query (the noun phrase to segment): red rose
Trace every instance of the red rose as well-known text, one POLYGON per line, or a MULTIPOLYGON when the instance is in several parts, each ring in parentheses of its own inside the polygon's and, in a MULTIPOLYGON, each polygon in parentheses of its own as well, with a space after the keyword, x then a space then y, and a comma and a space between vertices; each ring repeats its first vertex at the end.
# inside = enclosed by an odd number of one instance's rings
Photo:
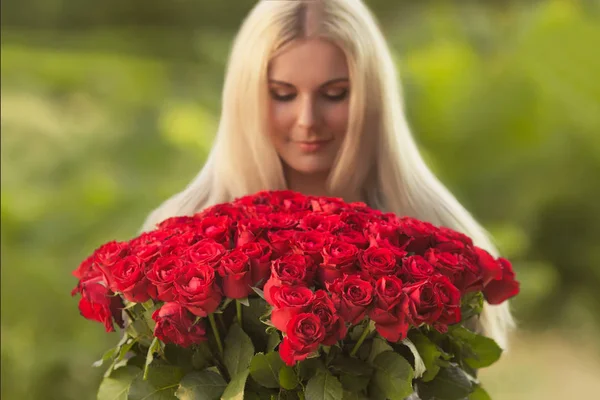
POLYGON ((157 244, 151 244, 147 245, 139 245, 132 249, 131 254, 139 258, 143 263, 148 264, 152 263, 153 261, 161 255, 161 245, 157 244))
POLYGON ((310 203, 307 197, 299 195, 283 200, 282 205, 285 210, 292 213, 302 211, 306 211, 310 209, 310 203))
POLYGON ((487 284, 483 291, 485 297, 488 303, 493 305, 500 304, 506 300, 518 294, 520 290, 519 282, 515 280, 515 275, 510 261, 504 258, 499 258, 498 262, 502 269, 502 276, 500 279, 494 280, 487 284))
POLYGON ((285 213, 272 213, 267 216, 268 222, 270 229, 292 229, 298 225, 298 220, 293 214, 285 213))
POLYGON ((303 229, 307 230, 311 230, 323 232, 331 232, 335 230, 343 225, 339 216, 340 215, 330 215, 323 213, 311 213, 304 216, 300 222, 299 226, 303 229))
POLYGON ((404 289, 409 299, 409 311, 414 325, 418 327, 423 323, 432 325, 441 332, 446 332, 446 325, 460 322, 461 317, 460 310, 460 304, 461 296, 459 291, 450 281, 446 276, 437 274, 429 278, 428 280, 415 283, 405 286, 404 289))
POLYGON ((321 254, 323 261, 317 271, 318 280, 323 284, 326 282, 331 282, 343 276, 343 274, 349 274, 357 270, 357 257, 359 253, 359 250, 356 246, 339 241, 335 241, 323 247, 321 254))
POLYGON ((215 281, 215 270, 211 267, 205 264, 187 264, 183 269, 181 273, 174 282, 178 297, 177 301, 183 306, 196 316, 205 317, 215 311, 220 303, 222 296, 215 281))
POLYGON ((280 355, 283 361, 289 366, 293 366, 297 361, 301 361, 305 359, 312 353, 316 351, 325 337, 325 331, 319 317, 313 314, 307 313, 301 313, 294 316, 288 323, 286 330, 286 334, 279 348, 280 355))
POLYGON ((377 280, 380 276, 394 275, 398 272, 398 268, 395 254, 390 249, 379 247, 370 247, 362 253, 359 257, 361 269, 377 280))
POLYGON ((187 249, 186 254, 190 261, 196 264, 204 264, 216 268, 221 258, 226 252, 225 247, 213 239, 204 239, 199 241, 187 249))
POLYGON ((403 261, 401 272, 402 276, 405 280, 409 282, 422 281, 427 279, 436 273, 436 268, 424 258, 418 255, 414 255, 406 258, 403 261))
POLYGON ((284 283, 293 286, 297 285, 302 286, 307 286, 313 282, 315 270, 315 265, 312 259, 308 256, 297 254, 288 254, 272 262, 271 271, 271 276, 265 285, 264 290, 265 299, 271 304, 270 291, 272 286, 280 286, 284 283))
POLYGON ((270 292, 270 297, 274 308, 271 314, 271 322, 280 331, 285 332, 287 324, 292 317, 298 313, 305 312, 312 301, 314 297, 314 293, 308 288, 303 286, 292 286, 284 285, 279 287, 271 287, 270 292))
POLYGON ((174 216, 176 217, 171 217, 164 220, 157 225, 158 230, 164 230, 175 229, 187 226, 194 223, 195 219, 190 216, 174 216))
POLYGON ((93 255, 95 264, 102 272, 106 278, 106 279, 110 286, 113 283, 112 270, 115 264, 124 258, 129 255, 129 247, 127 243, 121 242, 111 241, 102 246, 95 251, 93 255))
POLYGON ((229 243, 231 239, 231 232, 230 232, 232 221, 229 217, 225 216, 216 217, 212 216, 205 216, 199 223, 198 227, 200 231, 205 238, 210 238, 227 247, 229 247, 229 243))
POLYGON ((327 199, 323 198, 315 198, 310 200, 311 207, 314 212, 324 212, 333 214, 337 213, 347 206, 343 200, 338 198, 329 198, 327 199))
POLYGON ((329 297, 326 291, 322 290, 318 290, 315 294, 314 298, 310 306, 310 312, 320 318, 322 325, 325 330, 325 337, 322 342, 324 345, 331 346, 335 344, 346 336, 347 329, 343 319, 339 317, 338 312, 335 307, 334 303, 329 297))
POLYGON ((192 231, 188 231, 179 233, 163 241, 160 247, 160 254, 163 256, 181 256, 188 250, 191 245, 195 244, 199 240, 199 236, 196 232, 192 231))
POLYGON ((474 247, 475 254, 477 255, 478 264, 480 271, 483 286, 486 286, 490 281, 495 280, 502 279, 503 275, 503 267, 493 256, 483 249, 478 247, 474 247))
POLYGON ((409 241, 410 242, 406 248, 407 251, 422 255, 431 246, 433 241, 432 236, 435 233, 439 231, 439 229, 430 223, 412 218, 408 217, 399 218, 399 226, 398 233, 400 234, 401 240, 409 241))
POLYGON ((480 270, 476 264, 476 256, 472 254, 467 257, 463 254, 457 253, 443 252, 435 248, 427 250, 424 257, 429 263, 433 265, 436 271, 449 278, 452 283, 458 288, 461 293, 466 293, 470 291, 477 291, 483 288, 482 278, 480 274, 480 270))
POLYGON ((268 231, 269 225, 269 221, 263 218, 259 219, 255 218, 241 220, 237 222, 236 241, 236 246, 241 246, 254 241, 263 236, 263 232, 268 231))
POLYGON ((120 242, 112 241, 105 244, 95 251, 95 255, 97 260, 101 266, 107 268, 111 267, 126 256, 128 253, 129 247, 126 242, 120 242))
POLYGON ((171 257, 166 257, 156 260, 146 275, 149 281, 156 286, 157 292, 157 298, 162 301, 167 302, 175 301, 177 295, 174 289, 174 282, 177 277, 182 271, 184 264, 184 262, 180 259, 171 255, 171 257))
POLYGON ((252 284, 258 287, 263 287, 270 275, 271 258, 272 252, 268 242, 262 239, 258 241, 248 243, 240 247, 240 250, 249 257, 251 265, 252 284))
POLYGON ((172 343, 186 348, 194 344, 197 344, 206 340, 206 331, 203 319, 195 323, 196 317, 178 303, 168 302, 152 314, 152 318, 156 323, 154 334, 156 337, 165 343, 172 343))
POLYGON ((229 298, 236 299, 246 298, 252 291, 251 287, 252 283, 250 268, 250 260, 243 252, 238 249, 236 249, 227 254, 222 257, 218 268, 219 274, 223 279, 222 288, 223 286, 224 295, 229 298))
POLYGON ((321 254, 320 253, 326 244, 328 244, 331 239, 331 235, 325 232, 309 231, 304 232, 297 232, 292 243, 292 247, 295 252, 311 256, 316 263, 322 262, 321 254))
POLYGON ((371 305, 373 298, 373 288, 370 282, 366 281, 355 275, 346 275, 342 278, 337 280, 327 288, 333 294, 333 298, 339 310, 340 316, 346 321, 352 324, 357 324, 364 318, 367 308, 371 305))
POLYGON ((141 303, 145 302, 151 298, 156 296, 156 288, 150 283, 145 275, 145 267, 141 260, 135 256, 128 256, 115 264, 111 270, 112 277, 111 288, 112 291, 121 293, 125 299, 131 302, 141 303))
POLYGON ((360 249, 365 249, 369 247, 369 241, 362 232, 351 228, 347 226, 343 228, 336 233, 338 240, 354 245, 360 249))
POLYGON ((80 282, 76 289, 72 291, 72 296, 80 292, 82 296, 79 303, 79 309, 81 314, 84 318, 96 321, 104 324, 106 332, 110 332, 114 331, 114 322, 121 328, 125 327, 122 315, 123 303, 120 297, 111 292, 105 285, 102 275, 97 276, 80 282))
POLYGON ((379 279, 376 284, 375 289, 376 298, 374 302, 374 307, 369 313, 370 319, 374 321, 377 332, 386 339, 392 342, 397 342, 404 339, 406 336, 410 325, 408 317, 408 298, 402 289, 403 283, 397 276, 386 276, 379 279))
POLYGON ((77 278, 77 279, 81 279, 86 276, 92 274, 94 271, 96 276, 101 273, 101 272, 94 263, 95 263, 97 255, 93 254, 87 258, 72 272, 73 276, 77 278))
POLYGON ((283 255, 289 251, 291 243, 297 231, 289 230, 279 230, 281 231, 269 232, 267 234, 268 240, 274 252, 279 255, 283 255))

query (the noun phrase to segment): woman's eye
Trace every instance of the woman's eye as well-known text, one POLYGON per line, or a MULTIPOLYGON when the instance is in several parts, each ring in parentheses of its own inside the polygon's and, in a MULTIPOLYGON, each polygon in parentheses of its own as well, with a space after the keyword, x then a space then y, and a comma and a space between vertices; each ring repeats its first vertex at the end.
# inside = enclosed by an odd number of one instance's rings
POLYGON ((347 89, 343 89, 341 90, 331 90, 324 93, 323 96, 327 99, 331 101, 340 101, 346 98, 348 94, 348 90, 347 89))
POLYGON ((290 92, 292 93, 285 93, 278 92, 274 90, 271 90, 270 92, 273 99, 277 101, 283 101, 281 102, 289 101, 293 100, 296 96, 296 93, 290 92))

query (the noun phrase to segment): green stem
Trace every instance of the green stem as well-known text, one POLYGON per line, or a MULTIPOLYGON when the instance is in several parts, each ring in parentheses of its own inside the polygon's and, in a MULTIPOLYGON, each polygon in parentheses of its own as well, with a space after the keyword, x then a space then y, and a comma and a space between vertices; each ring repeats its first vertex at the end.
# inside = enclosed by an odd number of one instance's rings
POLYGON ((217 316, 218 321, 219 325, 219 326, 224 333, 228 331, 227 330, 224 321, 222 313, 217 314, 217 316))
POLYGON ((237 317, 240 327, 242 327, 242 305, 237 299, 236 302, 236 307, 237 317))
POLYGON ((304 394, 305 393, 301 392, 296 393, 298 394, 300 400, 304 400, 305 398, 304 394))
POLYGON ((218 349, 221 356, 223 356, 223 347, 221 341, 219 332, 215 321, 214 314, 209 314, 209 318, 210 324, 212 328, 213 334, 214 334, 218 349))
POLYGON ((351 351, 350 356, 355 356, 355 355, 362 344, 368 335, 371 331, 369 325, 367 324, 366 323, 363 331, 360 337, 355 345, 351 351))

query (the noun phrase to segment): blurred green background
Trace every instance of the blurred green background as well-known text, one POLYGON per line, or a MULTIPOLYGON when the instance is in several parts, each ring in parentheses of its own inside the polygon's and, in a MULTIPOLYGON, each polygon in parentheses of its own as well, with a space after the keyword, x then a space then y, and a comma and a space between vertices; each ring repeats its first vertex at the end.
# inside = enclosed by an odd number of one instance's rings
MULTIPOLYGON (((2 259, 1 322, 2 399, 76 400, 93 398, 102 373, 90 365, 119 338, 79 316, 76 301, 69 294, 76 281, 69 273, 97 246, 111 239, 126 239, 135 235, 147 213, 170 195, 182 189, 200 169, 215 132, 226 59, 235 31, 254 1, 72 0, 15 0, 2 2, 1 113, 1 251, 2 259)), ((408 116, 417 140, 432 168, 495 237, 504 255, 513 260, 523 292, 512 304, 520 326, 512 349, 498 365, 481 374, 493 399, 556 399, 587 398, 600 392, 600 344, 595 333, 600 321, 600 51, 600 4, 596 1, 429 1, 367 0, 382 26, 397 59, 406 99, 408 116)))

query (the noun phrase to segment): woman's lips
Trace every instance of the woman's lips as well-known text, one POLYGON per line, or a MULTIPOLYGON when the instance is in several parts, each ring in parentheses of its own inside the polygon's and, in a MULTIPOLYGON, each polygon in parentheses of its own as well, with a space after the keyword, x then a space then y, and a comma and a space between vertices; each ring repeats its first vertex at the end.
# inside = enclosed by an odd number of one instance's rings
POLYGON ((297 144, 301 151, 308 153, 313 153, 318 151, 324 147, 333 140, 321 140, 319 141, 296 141, 295 143, 297 144))

